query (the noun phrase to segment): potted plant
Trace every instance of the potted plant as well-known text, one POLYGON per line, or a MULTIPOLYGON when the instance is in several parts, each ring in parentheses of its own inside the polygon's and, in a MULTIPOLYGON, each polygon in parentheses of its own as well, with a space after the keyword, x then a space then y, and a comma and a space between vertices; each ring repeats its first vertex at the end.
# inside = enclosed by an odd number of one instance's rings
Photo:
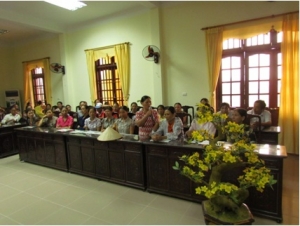
POLYGON ((206 146, 203 153, 196 152, 191 155, 184 155, 178 158, 183 164, 176 161, 173 169, 179 171, 182 175, 200 185, 195 190, 196 194, 205 196, 208 200, 206 203, 208 209, 214 216, 225 217, 226 222, 233 222, 241 217, 243 204, 249 194, 248 187, 255 187, 258 191, 262 192, 266 186, 271 186, 277 182, 270 173, 270 169, 266 168, 263 160, 260 159, 256 150, 256 145, 250 143, 247 135, 242 126, 232 122, 226 123, 224 116, 208 113, 201 104, 198 113, 200 122, 212 121, 218 128, 219 136, 214 139, 208 135, 205 131, 194 131, 192 135, 192 139, 199 141, 206 139, 210 140, 210 144, 206 146), (232 138, 233 143, 219 146, 217 145, 217 141, 220 137, 224 137, 224 133, 232 138), (235 179, 235 182, 224 181, 224 175, 229 174, 238 170, 242 173, 235 179))

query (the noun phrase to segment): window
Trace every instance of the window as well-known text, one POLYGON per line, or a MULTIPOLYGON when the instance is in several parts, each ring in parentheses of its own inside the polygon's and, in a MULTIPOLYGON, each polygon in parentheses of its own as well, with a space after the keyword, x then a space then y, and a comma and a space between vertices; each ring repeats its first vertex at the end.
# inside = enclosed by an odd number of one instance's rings
POLYGON ((257 36, 242 40, 238 39, 228 39, 223 42, 223 50, 221 68, 216 92, 217 98, 217 103, 218 109, 222 102, 227 102, 233 107, 240 107, 245 108, 252 107, 255 101, 259 99, 264 100, 268 107, 279 107, 280 99, 281 77, 281 54, 280 45, 282 37, 282 33, 277 33, 273 28, 269 33, 257 35, 257 36))
POLYGON ((96 66, 96 81, 97 97, 100 101, 102 103, 109 102, 107 103, 112 104, 117 102, 121 107, 124 103, 124 102, 121 85, 119 75, 117 72, 117 65, 116 65, 114 57, 111 57, 111 58, 107 60, 106 58, 101 58, 95 62, 96 66))
POLYGON ((46 103, 45 87, 44 78, 44 72, 43 68, 37 68, 32 70, 31 69, 32 81, 32 86, 33 90, 34 102, 37 103, 38 101, 42 101, 42 102, 46 103))

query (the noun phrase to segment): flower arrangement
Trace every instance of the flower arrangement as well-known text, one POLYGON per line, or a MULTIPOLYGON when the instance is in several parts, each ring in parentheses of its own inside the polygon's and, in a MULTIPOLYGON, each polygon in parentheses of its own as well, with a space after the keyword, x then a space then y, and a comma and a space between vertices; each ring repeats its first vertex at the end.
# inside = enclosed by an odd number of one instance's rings
MULTIPOLYGON (((217 146, 213 142, 205 148, 203 153, 196 152, 191 155, 184 155, 178 158, 185 164, 182 166, 176 161, 173 169, 181 172, 179 173, 200 185, 195 189, 195 193, 204 196, 210 200, 216 212, 220 212, 229 210, 235 212, 237 211, 249 194, 248 188, 255 187, 257 191, 262 192, 266 186, 271 186, 277 182, 270 173, 270 170, 265 167, 264 161, 260 159, 256 150, 256 145, 249 143, 248 133, 245 133, 245 129, 243 125, 242 126, 232 122, 224 123, 225 116, 213 114, 208 112, 206 107, 200 106, 198 114, 199 116, 198 122, 204 123, 209 121, 213 123, 235 142, 231 145, 217 146), (241 170, 242 174, 235 178, 236 183, 231 183, 222 180, 223 175, 227 175, 236 170, 241 170)), ((192 138, 199 141, 208 140, 212 140, 212 137, 204 130, 192 132, 192 138)))

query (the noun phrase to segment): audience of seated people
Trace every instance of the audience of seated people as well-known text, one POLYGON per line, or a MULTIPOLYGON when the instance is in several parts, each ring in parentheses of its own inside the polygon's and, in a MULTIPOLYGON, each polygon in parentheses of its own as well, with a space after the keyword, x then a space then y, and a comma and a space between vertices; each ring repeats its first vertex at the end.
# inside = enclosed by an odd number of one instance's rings
MULTIPOLYGON (((177 113, 183 113, 181 103, 176 103, 173 107, 169 107, 165 109, 164 105, 159 105, 155 111, 151 106, 151 98, 148 96, 143 96, 140 102, 142 107, 138 112, 138 106, 136 102, 132 102, 130 112, 127 106, 120 107, 116 102, 113 106, 106 105, 102 105, 98 99, 94 100, 95 107, 87 105, 87 101, 80 101, 80 113, 72 111, 70 105, 63 106, 61 101, 57 102, 58 107, 53 106, 60 111, 58 118, 54 115, 50 104, 44 105, 39 100, 34 110, 28 101, 24 113, 18 112, 16 105, 13 105, 10 109, 10 113, 6 114, 5 108, 0 108, 0 119, 2 124, 12 124, 19 121, 23 118, 28 126, 41 126, 61 128, 70 128, 82 130, 104 131, 109 126, 121 133, 138 134, 143 138, 148 138, 152 137, 153 141, 167 138, 176 139, 167 134, 174 130, 174 124, 179 125, 177 122, 179 117, 176 116, 177 113), (113 109, 117 117, 113 117, 113 109)), ((245 109, 238 108, 230 111, 230 105, 225 102, 221 104, 219 113, 228 114, 228 121, 232 121, 239 124, 243 123, 248 114, 255 114, 261 116, 262 128, 271 125, 271 113, 265 109, 266 105, 262 100, 255 101, 253 109, 247 112, 245 109)), ((196 117, 193 120, 189 129, 185 135, 190 138, 193 131, 204 129, 214 136, 216 133, 216 127, 210 122, 199 124, 196 117)), ((213 111, 206 98, 200 100, 213 111)), ((257 128, 257 122, 251 122, 252 129, 257 128)), ((182 125, 187 120, 186 115, 181 120, 182 125)), ((179 133, 172 134, 178 138, 179 133)))
MULTIPOLYGON (((258 100, 254 102, 254 104, 253 109, 248 111, 247 113, 250 114, 259 115, 261 119, 261 129, 263 129, 265 127, 271 126, 272 124, 271 118, 271 114, 269 111, 265 110, 266 106, 266 103, 262 100, 258 100)), ((258 126, 258 119, 256 118, 252 118, 250 122, 251 126, 254 130, 256 130, 258 126)))

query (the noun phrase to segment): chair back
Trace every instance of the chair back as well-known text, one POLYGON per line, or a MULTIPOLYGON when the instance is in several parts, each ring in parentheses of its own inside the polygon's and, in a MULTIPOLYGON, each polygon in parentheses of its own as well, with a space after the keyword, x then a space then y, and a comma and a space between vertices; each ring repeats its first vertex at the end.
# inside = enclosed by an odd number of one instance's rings
POLYGON ((131 120, 132 118, 135 114, 130 112, 129 112, 128 111, 128 116, 131 120))
POLYGON ((190 110, 192 111, 191 114, 194 118, 195 113, 194 110, 195 111, 193 106, 189 106, 185 105, 183 106, 182 107, 183 111, 187 113, 189 113, 189 109, 190 110))
POLYGON ((258 119, 255 121, 258 121, 258 126, 256 131, 254 131, 256 136, 257 142, 258 143, 262 142, 261 141, 261 117, 258 115, 251 114, 247 114, 247 118, 245 120, 245 124, 247 124, 250 128, 251 126, 251 122, 253 118, 254 118, 258 119))
POLYGON ((187 124, 191 125, 193 119, 191 114, 185 113, 187 112, 183 112, 179 113, 175 113, 177 114, 174 116, 179 117, 183 122, 183 118, 186 117, 188 118, 187 123, 187 124))

